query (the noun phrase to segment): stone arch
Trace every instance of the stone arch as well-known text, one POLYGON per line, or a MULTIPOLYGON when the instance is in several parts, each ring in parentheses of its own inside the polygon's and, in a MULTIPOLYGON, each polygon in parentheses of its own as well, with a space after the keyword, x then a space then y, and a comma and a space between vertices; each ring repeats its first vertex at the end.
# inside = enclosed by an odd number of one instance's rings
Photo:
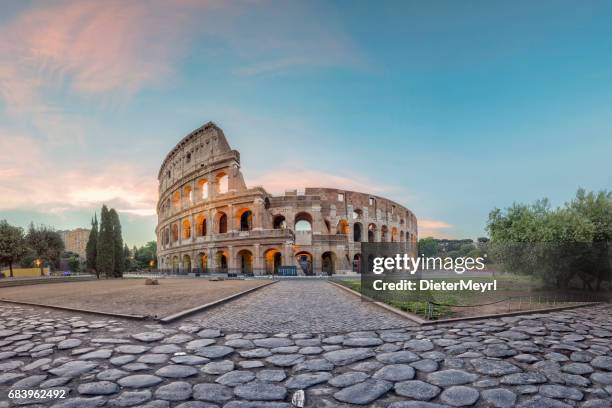
POLYGON ((228 255, 227 251, 223 250, 218 250, 215 255, 215 268, 216 272, 225 273, 229 272, 228 271, 228 255))
POLYGON ((239 231, 251 231, 253 224, 253 212, 248 208, 243 208, 238 211, 236 215, 237 219, 237 224, 239 231))
POLYGON ((338 222, 336 230, 336 234, 339 235, 348 235, 349 233, 349 225, 347 220, 345 219, 340 219, 338 222))
POLYGON ((186 240, 191 238, 191 223, 189 219, 184 219, 182 222, 182 238, 186 240))
POLYGON ((207 269, 208 261, 208 256, 205 252, 202 252, 198 253, 198 268, 202 273, 206 273, 208 268, 207 269))
POLYGON ((282 264, 282 253, 276 248, 272 248, 265 251, 264 254, 266 270, 265 273, 268 274, 278 274, 278 269, 282 264))
POLYGON ((391 242, 397 242, 398 240, 398 229, 396 227, 392 227, 391 232, 391 242))
POLYGON ((404 232, 403 230, 400 230, 399 235, 399 239, 402 243, 403 242, 405 241, 405 237, 404 232))
POLYGON ((172 259, 172 264, 171 268, 173 273, 178 273, 180 269, 179 268, 179 257, 175 255, 172 259))
POLYGON ((228 174, 223 171, 222 171, 218 173, 217 174, 215 178, 216 193, 220 194, 224 194, 228 192, 229 190, 229 178, 228 174))
POLYGON ((356 242, 361 242, 362 240, 362 224, 358 222, 357 222, 353 224, 353 241, 356 242))
POLYGON ((215 216, 215 224, 217 228, 217 233, 227 233, 228 231, 228 222, 227 215, 223 212, 218 210, 215 216))
POLYGON ((352 268, 353 272, 357 273, 361 273, 361 255, 360 253, 356 253, 353 257, 352 268))
POLYGON ((190 273, 192 268, 191 261, 191 259, 189 255, 185 254, 182 259, 182 271, 188 273, 190 273))
POLYGON ((312 231, 313 227, 313 218, 309 213, 305 212, 300 212, 295 216, 294 223, 294 231, 312 231))
POLYGON ((335 273, 336 261, 336 257, 335 253, 331 251, 328 251, 323 253, 321 258, 322 262, 322 273, 329 275, 333 275, 335 273))
POLYGON ((200 193, 199 195, 202 200, 207 200, 209 196, 209 184, 207 179, 199 179, 197 183, 198 189, 200 193))
POLYGON ((195 220, 195 224, 196 236, 206 236, 207 234, 207 227, 206 222, 207 222, 206 218, 203 214, 199 214, 196 218, 195 220))
POLYGON ((175 209, 180 209, 181 205, 181 198, 180 193, 179 191, 175 191, 172 196, 172 202, 175 209))
POLYGON ((380 241, 383 242, 387 242, 388 227, 385 225, 384 224, 381 228, 381 237, 380 241))
POLYGON ((312 254, 306 251, 300 251, 295 255, 298 268, 304 275, 313 275, 313 258, 312 254))
POLYGON ((360 209, 354 209, 353 212, 353 219, 361 219, 363 215, 363 211, 360 209))
POLYGON ((192 204, 194 201, 193 190, 191 185, 186 185, 183 189, 183 193, 184 201, 187 203, 192 204))
POLYGON ((276 229, 285 229, 287 226, 285 217, 282 215, 278 214, 273 217, 273 228, 276 229))
POLYGON ((368 242, 375 242, 376 238, 376 232, 377 228, 375 224, 374 223, 370 223, 368 226, 368 242))
POLYGON ((172 242, 175 242, 179 240, 179 230, 177 222, 172 225, 172 242))
POLYGON ((253 256, 251 251, 247 249, 241 249, 237 254, 237 264, 242 274, 253 274, 253 256))

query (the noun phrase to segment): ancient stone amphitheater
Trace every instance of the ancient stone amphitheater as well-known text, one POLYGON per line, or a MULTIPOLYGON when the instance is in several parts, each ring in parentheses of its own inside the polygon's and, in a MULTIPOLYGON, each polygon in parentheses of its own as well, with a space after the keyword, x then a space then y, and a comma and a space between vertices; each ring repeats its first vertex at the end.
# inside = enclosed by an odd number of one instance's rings
POLYGON ((215 273, 262 274, 293 273, 300 275, 322 275, 359 273, 362 242, 403 242, 414 247, 417 237, 417 219, 410 210, 392 201, 372 194, 322 187, 307 188, 303 191, 288 191, 280 196, 270 194, 261 186, 247 188, 240 170, 240 153, 230 148, 222 130, 210 121, 186 136, 169 152, 162 164, 158 175, 159 189, 157 237, 159 270, 177 273, 215 273))

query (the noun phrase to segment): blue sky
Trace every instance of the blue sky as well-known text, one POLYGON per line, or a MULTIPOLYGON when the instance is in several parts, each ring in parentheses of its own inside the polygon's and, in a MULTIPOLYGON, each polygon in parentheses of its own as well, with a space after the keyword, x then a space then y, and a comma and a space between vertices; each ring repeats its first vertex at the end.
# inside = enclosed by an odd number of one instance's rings
POLYGON ((31 220, 64 229, 85 226, 103 201, 119 209, 126 241, 132 246, 154 238, 157 170, 167 151, 188 132, 210 120, 222 127, 232 147, 240 151, 246 182, 280 193, 286 188, 320 185, 370 191, 394 199, 414 210, 420 221, 420 234, 460 238, 481 236, 490 209, 547 197, 557 206, 570 199, 578 187, 596 190, 612 188, 612 138, 609 131, 612 120, 612 4, 608 2, 489 2, 406 2, 280 2, 258 1, 228 2, 4 2, 0 7, 0 211, 0 217, 24 226, 31 220))

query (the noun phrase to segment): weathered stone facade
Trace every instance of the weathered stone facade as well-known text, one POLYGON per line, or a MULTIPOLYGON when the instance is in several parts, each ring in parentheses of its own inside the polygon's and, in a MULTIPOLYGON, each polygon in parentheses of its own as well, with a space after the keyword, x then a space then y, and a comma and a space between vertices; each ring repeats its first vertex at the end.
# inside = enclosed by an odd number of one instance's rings
POLYGON ((417 238, 417 219, 411 211, 392 201, 372 194, 327 188, 306 188, 304 192, 290 191, 281 196, 270 195, 263 187, 247 188, 240 170, 240 156, 238 151, 231 149, 221 129, 210 122, 183 138, 165 158, 158 175, 159 189, 157 238, 158 246, 158 268, 178 272, 228 272, 263 274, 272 274, 281 266, 295 266, 299 275, 345 273, 357 272, 362 242, 404 242, 414 244, 417 238))

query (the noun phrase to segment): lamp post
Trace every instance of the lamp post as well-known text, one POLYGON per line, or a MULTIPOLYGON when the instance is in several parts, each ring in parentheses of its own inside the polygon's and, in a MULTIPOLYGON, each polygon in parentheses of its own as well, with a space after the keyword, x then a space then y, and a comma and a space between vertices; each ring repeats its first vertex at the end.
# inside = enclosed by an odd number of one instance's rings
MULTIPOLYGON (((41 260, 40 259, 36 259, 35 262, 37 268, 40 268, 41 264, 41 260)), ((43 272, 41 268, 40 275, 43 276, 43 272)))

